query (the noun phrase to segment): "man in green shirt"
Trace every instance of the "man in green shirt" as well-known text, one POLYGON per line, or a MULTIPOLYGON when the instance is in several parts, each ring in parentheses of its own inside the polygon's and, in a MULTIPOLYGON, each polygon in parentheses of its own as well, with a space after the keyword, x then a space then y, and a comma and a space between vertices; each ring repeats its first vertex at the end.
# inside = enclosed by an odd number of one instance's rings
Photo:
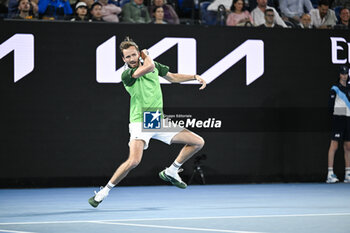
POLYGON ((204 146, 204 142, 203 138, 192 132, 184 128, 176 126, 167 131, 158 130, 147 131, 143 128, 144 112, 153 112, 153 119, 159 118, 162 119, 163 102, 161 88, 158 75, 173 83, 178 83, 186 81, 195 80, 202 84, 200 91, 206 87, 206 82, 198 75, 190 75, 174 73, 169 72, 169 67, 153 61, 146 50, 139 51, 138 45, 127 37, 120 45, 120 49, 123 60, 128 67, 122 74, 122 80, 125 88, 130 95, 130 122, 129 126, 130 136, 129 146, 130 150, 128 159, 118 167, 106 186, 89 199, 89 203, 94 207, 98 206, 108 194, 111 189, 116 185, 134 168, 140 163, 143 154, 143 150, 147 150, 150 139, 153 138, 164 142, 168 144, 177 143, 185 144, 172 165, 159 173, 160 178, 171 183, 176 186, 183 189, 187 187, 178 174, 180 166, 190 158, 204 146), (141 56, 143 63, 139 60, 141 56))
POLYGON ((122 8, 122 18, 123 22, 130 23, 149 23, 151 22, 151 18, 148 12, 148 11, 147 7, 143 4, 144 0, 131 0, 129 3, 125 4, 122 8))

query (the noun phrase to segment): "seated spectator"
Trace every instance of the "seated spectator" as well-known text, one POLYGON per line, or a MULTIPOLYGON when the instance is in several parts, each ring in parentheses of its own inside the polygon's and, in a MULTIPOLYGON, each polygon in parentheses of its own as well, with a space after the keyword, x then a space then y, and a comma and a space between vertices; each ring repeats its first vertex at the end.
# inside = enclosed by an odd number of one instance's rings
POLYGON ((301 16, 300 23, 298 24, 298 28, 306 29, 310 29, 314 27, 311 24, 311 18, 310 14, 306 13, 305 13, 301 16))
POLYGON ((119 22, 119 18, 118 16, 122 11, 122 9, 114 4, 108 3, 108 0, 101 0, 97 1, 102 5, 102 12, 101 10, 103 20, 107 22, 113 22, 117 23, 119 22))
POLYGON ((287 26, 280 16, 279 15, 275 8, 271 7, 267 5, 267 0, 257 0, 257 6, 251 13, 252 18, 255 25, 258 26, 265 23, 265 13, 264 13, 266 9, 272 9, 274 13, 274 17, 275 23, 276 24, 280 25, 286 28, 287 26))
POLYGON ((329 4, 328 0, 320 0, 318 8, 316 9, 311 10, 310 13, 311 17, 312 25, 317 28, 332 28, 335 24, 336 26, 336 21, 337 21, 335 13, 332 9, 329 9, 329 4))
POLYGON ((96 2, 93 0, 76 0, 78 1, 74 4, 77 4, 79 2, 85 2, 87 6, 87 16, 90 20, 91 16, 92 18, 91 13, 91 9, 92 5, 96 2))
POLYGON ((233 4, 233 1, 231 0, 214 0, 207 8, 208 11, 218 11, 219 6, 223 5, 228 13, 229 11, 230 13, 230 10, 233 4))
POLYGON ((308 12, 313 9, 314 9, 310 0, 279 0, 279 5, 281 12, 283 21, 288 21, 294 24, 294 25, 298 25, 300 23, 300 19, 301 17, 304 13, 304 9, 308 12))
POLYGON ((151 7, 149 7, 149 12, 152 13, 153 13, 155 8, 161 6, 163 7, 164 13, 164 19, 167 23, 172 24, 179 24, 180 22, 179 18, 172 5, 168 4, 166 4, 166 0, 153 0, 153 3, 151 7))
POLYGON ((73 11, 68 0, 40 0, 38 4, 39 10, 39 14, 42 18, 43 19, 52 20, 59 19, 63 20, 64 19, 68 16, 72 15, 73 11))
POLYGON ((334 0, 331 6, 332 10, 333 9, 336 7, 341 7, 350 9, 350 0, 334 0))
POLYGON ((148 11, 146 6, 143 4, 144 0, 130 0, 132 1, 128 3, 123 6, 123 22, 132 23, 150 23, 151 21, 151 19, 148 11))
POLYGON ((3 0, 0 0, 0 20, 7 17, 8 13, 8 8, 5 2, 7 1, 3 0))
POLYGON ((90 10, 91 10, 92 6, 95 2, 94 0, 81 0, 78 2, 85 2, 87 6, 87 9, 90 10))
POLYGON ((265 19, 265 23, 258 26, 258 27, 265 28, 283 28, 282 26, 276 23, 275 24, 274 14, 275 16, 274 11, 273 9, 266 9, 264 13, 265 19))
POLYGON ((164 11, 162 6, 159 6, 154 8, 153 12, 152 16, 153 14, 154 20, 151 22, 154 24, 167 24, 166 20, 165 22, 164 19, 164 11))
POLYGON ((226 25, 229 26, 245 26, 248 24, 253 25, 253 20, 249 12, 245 10, 244 9, 244 1, 242 0, 234 0, 233 3, 231 10, 231 12, 228 16, 226 21, 226 25))
MULTIPOLYGON (((278 8, 279 4, 279 0, 267 0, 267 5, 275 8, 276 9, 278 8)), ((248 0, 249 7, 249 11, 251 11, 257 7, 257 1, 255 0, 248 0)))
POLYGON ((91 16, 91 20, 90 18, 89 22, 105 22, 102 17, 102 5, 98 2, 94 2, 96 3, 92 4, 90 12, 91 16))
POLYGON ((350 29, 349 19, 350 17, 350 13, 349 9, 345 8, 342 8, 340 12, 340 22, 333 27, 336 29, 350 29))
POLYGON ((76 9, 75 13, 75 17, 70 20, 72 21, 88 21, 87 10, 87 4, 84 2, 78 2, 76 5, 75 9, 76 9))
POLYGON ((35 18, 32 12, 31 11, 31 5, 29 0, 19 0, 18 7, 18 15, 13 19, 31 19, 35 18))
POLYGON ((18 0, 8 0, 7 4, 8 6, 8 16, 6 17, 10 18, 13 18, 17 16, 18 12, 18 0))
MULTIPOLYGON (((9 0, 8 3, 8 18, 13 18, 18 16, 19 12, 18 5, 19 7, 19 1, 17 0, 9 0)), ((34 18, 38 18, 38 0, 32 0, 28 2, 30 3, 30 9, 29 14, 33 16, 34 18)))

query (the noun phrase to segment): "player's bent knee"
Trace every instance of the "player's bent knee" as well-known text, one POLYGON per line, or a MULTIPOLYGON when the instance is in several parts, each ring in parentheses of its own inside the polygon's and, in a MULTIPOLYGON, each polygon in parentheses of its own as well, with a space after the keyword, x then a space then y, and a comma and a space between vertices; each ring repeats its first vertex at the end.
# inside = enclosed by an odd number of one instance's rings
POLYGON ((196 147, 197 145, 199 149, 203 147, 205 143, 204 139, 201 137, 199 135, 197 140, 196 147))
POLYGON ((128 159, 128 164, 131 169, 132 169, 138 166, 141 161, 141 159, 137 159, 133 158, 134 159, 129 158, 131 159, 128 159))

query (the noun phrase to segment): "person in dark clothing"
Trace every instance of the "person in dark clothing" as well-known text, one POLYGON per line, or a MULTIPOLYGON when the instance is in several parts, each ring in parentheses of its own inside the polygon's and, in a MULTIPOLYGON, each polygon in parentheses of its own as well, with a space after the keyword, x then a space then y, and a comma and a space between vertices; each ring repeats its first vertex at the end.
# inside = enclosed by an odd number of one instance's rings
POLYGON ((265 23, 260 25, 260 26, 257 27, 270 28, 282 28, 284 27, 274 22, 275 21, 274 18, 275 17, 274 12, 272 9, 266 9, 264 15, 265 13, 265 23))
POLYGON ((348 85, 349 69, 345 66, 341 66, 340 71, 339 81, 337 84, 333 85, 330 92, 329 105, 330 114, 332 119, 332 134, 331 141, 328 153, 328 173, 326 183, 335 183, 339 181, 339 180, 333 171, 334 159, 340 141, 344 141, 344 147, 345 169, 345 174, 344 183, 350 183, 350 100, 350 86, 348 85))

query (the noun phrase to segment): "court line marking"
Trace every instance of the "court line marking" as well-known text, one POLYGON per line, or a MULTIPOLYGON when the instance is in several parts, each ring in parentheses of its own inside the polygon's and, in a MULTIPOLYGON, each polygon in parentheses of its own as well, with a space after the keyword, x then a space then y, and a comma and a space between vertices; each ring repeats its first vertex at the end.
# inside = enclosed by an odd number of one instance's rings
POLYGON ((121 219, 99 220, 81 220, 59 221, 53 221, 31 222, 15 222, 1 223, 0 221, 0 225, 22 225, 29 224, 27 225, 36 224, 57 224, 80 223, 93 223, 97 221, 110 222, 117 222, 140 221, 146 221, 179 220, 196 220, 219 219, 229 219, 252 218, 267 218, 290 217, 309 217, 336 216, 350 216, 350 213, 327 213, 323 214, 297 214, 275 215, 263 215, 241 216, 220 216, 198 217, 194 217, 172 218, 156 218, 134 219, 121 219))
POLYGON ((14 233, 35 233, 33 232, 29 232, 21 231, 7 230, 0 230, 0 232, 14 233))
POLYGON ((139 227, 158 228, 167 229, 186 230, 199 231, 214 232, 218 232, 237 233, 262 233, 264 232, 243 231, 227 230, 219 229, 203 228, 185 227, 168 226, 160 225, 139 224, 125 223, 104 222, 102 222, 104 221, 95 221, 95 223, 102 224, 110 224, 115 225, 132 226, 139 227))

